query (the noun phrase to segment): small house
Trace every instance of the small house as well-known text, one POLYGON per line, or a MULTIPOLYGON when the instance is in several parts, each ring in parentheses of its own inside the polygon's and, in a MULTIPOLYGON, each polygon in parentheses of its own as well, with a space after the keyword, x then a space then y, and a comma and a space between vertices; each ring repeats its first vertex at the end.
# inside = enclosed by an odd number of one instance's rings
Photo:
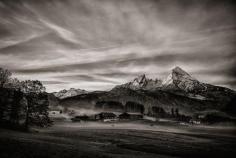
POLYGON ((119 119, 123 120, 127 120, 130 119, 130 114, 129 114, 126 112, 123 113, 119 115, 119 119))
POLYGON ((81 120, 79 116, 74 116, 76 117, 71 118, 71 121, 76 122, 80 122, 81 120))
POLYGON ((59 115, 62 113, 60 110, 55 110, 53 111, 49 111, 49 116, 53 116, 51 117, 59 115))
POLYGON ((102 112, 100 113, 95 115, 95 119, 97 120, 101 120, 105 122, 109 121, 113 121, 114 119, 114 122, 117 118, 117 117, 114 113, 108 112, 102 112))
POLYGON ((77 120, 82 121, 88 121, 89 120, 89 116, 85 115, 80 115, 82 116, 75 116, 73 119, 72 117, 72 121, 79 121, 77 120))
POLYGON ((143 119, 143 115, 140 113, 129 113, 125 112, 119 115, 119 119, 124 120, 129 120, 127 119, 134 120, 143 119))
POLYGON ((198 119, 192 119, 188 122, 191 124, 195 124, 197 125, 201 124, 201 121, 198 119))

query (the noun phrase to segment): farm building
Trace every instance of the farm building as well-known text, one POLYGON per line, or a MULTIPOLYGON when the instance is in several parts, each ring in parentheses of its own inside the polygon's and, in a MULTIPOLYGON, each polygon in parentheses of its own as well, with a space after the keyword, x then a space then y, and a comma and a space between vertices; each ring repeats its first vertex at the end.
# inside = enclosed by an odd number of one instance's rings
POLYGON ((127 120, 130 119, 130 114, 129 114, 126 112, 123 113, 119 115, 119 119, 123 120, 127 120))
POLYGON ((117 119, 117 117, 114 113, 108 112, 102 112, 100 113, 95 115, 95 119, 98 120, 106 121, 109 120, 113 120, 117 119))
POLYGON ((139 113, 129 113, 125 112, 119 115, 119 119, 124 120, 128 120, 129 119, 133 120, 142 119, 143 117, 143 115, 139 113))
POLYGON ((91 118, 88 117, 90 116, 84 115, 80 116, 76 116, 70 120, 74 121, 87 121, 91 118))

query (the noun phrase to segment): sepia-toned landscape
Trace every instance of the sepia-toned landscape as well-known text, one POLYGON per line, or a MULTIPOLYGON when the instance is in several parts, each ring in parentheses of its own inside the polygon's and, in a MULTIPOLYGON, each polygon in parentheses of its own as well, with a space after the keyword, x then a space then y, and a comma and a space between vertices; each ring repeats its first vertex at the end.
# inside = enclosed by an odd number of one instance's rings
POLYGON ((236 4, 230 0, 126 0, 0 0, 0 158, 126 158, 206 158, 211 157, 218 158, 235 157, 236 151, 236 88, 235 19, 236 4))

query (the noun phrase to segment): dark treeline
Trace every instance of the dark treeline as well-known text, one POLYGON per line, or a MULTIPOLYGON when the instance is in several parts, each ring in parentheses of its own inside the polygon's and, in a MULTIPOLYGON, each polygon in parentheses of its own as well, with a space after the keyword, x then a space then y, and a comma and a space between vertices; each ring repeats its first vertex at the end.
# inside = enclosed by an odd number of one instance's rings
POLYGON ((51 121, 48 116, 48 111, 49 105, 48 96, 46 92, 45 93, 45 88, 41 82, 36 80, 32 81, 33 80, 20 81, 16 78, 11 78, 11 72, 5 69, 0 68, 0 121, 1 127, 5 127, 18 128, 28 130, 30 126, 38 126, 43 127, 51 125, 51 121))
POLYGON ((143 115, 144 111, 144 105, 140 104, 136 102, 128 101, 124 106, 121 102, 115 101, 98 101, 95 106, 96 110, 97 109, 108 111, 112 111, 116 110, 114 111, 125 112, 133 112, 142 113, 143 115))
POLYGON ((112 110, 119 111, 123 111, 123 107, 124 108, 122 103, 115 101, 98 101, 95 106, 96 109, 104 110, 108 110, 109 112, 109 110, 114 111, 112 110))

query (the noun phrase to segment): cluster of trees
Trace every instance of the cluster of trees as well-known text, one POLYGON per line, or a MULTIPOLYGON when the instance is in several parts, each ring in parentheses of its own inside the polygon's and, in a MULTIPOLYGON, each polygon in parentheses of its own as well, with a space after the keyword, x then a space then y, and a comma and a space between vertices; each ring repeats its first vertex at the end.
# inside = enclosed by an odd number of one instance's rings
POLYGON ((122 103, 115 101, 98 101, 97 103, 96 101, 95 108, 101 110, 116 111, 123 111, 124 106, 123 105, 122 103))
POLYGON ((142 113, 143 115, 145 108, 144 110, 144 105, 140 104, 136 102, 128 101, 124 106, 121 102, 115 101, 98 101, 97 103, 96 101, 95 107, 96 109, 108 111, 116 111, 125 112, 123 111, 128 112, 133 112, 142 113))
POLYGON ((185 122, 189 122, 192 118, 191 116, 187 116, 183 114, 181 114, 179 113, 179 109, 177 108, 174 109, 173 107, 171 110, 171 117, 173 117, 177 119, 179 121, 185 122))
POLYGON ((161 107, 156 106, 152 107, 152 113, 156 116, 165 118, 165 116, 166 118, 168 114, 167 113, 162 107, 161 107))
POLYGON ((176 108, 177 109, 171 108, 171 115, 174 117, 178 117, 179 115, 179 110, 180 109, 176 108))
POLYGON ((37 80, 32 80, 20 81, 16 78, 11 77, 12 73, 6 69, 0 68, 0 123, 2 124, 21 125, 28 129, 30 125, 34 125, 43 127, 51 125, 51 121, 48 116, 48 109, 49 105, 48 96, 46 92, 45 93, 45 88, 41 82, 37 80))
POLYGON ((142 114, 144 113, 145 109, 144 110, 144 105, 140 104, 136 102, 128 101, 127 103, 126 101, 125 108, 125 112, 138 112, 142 114))
POLYGON ((148 115, 161 118, 173 118, 179 121, 187 122, 191 121, 189 120, 193 118, 192 117, 184 115, 185 114, 181 114, 180 115, 179 110, 178 108, 171 108, 171 111, 170 112, 166 112, 164 109, 164 108, 157 106, 153 106, 151 110, 153 111, 151 113, 150 111, 148 115))

